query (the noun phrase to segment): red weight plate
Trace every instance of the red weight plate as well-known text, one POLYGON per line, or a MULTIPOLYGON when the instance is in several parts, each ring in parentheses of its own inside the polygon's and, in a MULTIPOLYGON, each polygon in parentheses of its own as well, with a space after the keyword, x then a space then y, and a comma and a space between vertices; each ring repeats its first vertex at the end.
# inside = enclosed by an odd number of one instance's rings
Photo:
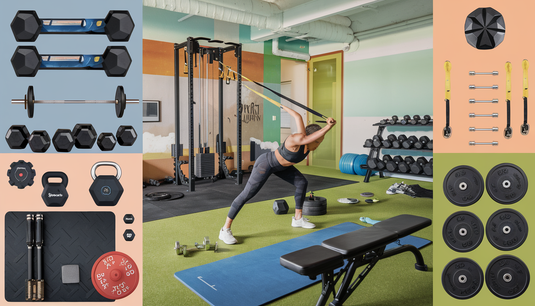
POLYGON ((139 281, 139 271, 134 261, 126 254, 114 251, 103 254, 95 263, 92 269, 91 278, 94 286, 99 293, 106 298, 116 300, 129 296, 136 288, 139 281))

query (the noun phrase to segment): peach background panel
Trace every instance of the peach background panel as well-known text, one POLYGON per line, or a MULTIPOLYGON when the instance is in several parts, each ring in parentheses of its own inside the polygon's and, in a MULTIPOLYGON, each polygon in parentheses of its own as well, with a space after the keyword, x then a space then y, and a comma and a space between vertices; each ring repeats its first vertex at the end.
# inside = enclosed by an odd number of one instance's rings
MULTIPOLYGON (((142 241, 142 185, 140 179, 142 175, 142 154, 3 154, 0 163, 1 167, 6 174, 11 163, 20 160, 31 162, 36 173, 33 185, 22 189, 9 185, 7 175, 3 177, 3 182, 0 186, 0 193, 4 195, 0 209, 0 228, 4 232, 5 222, 5 214, 10 211, 39 212, 74 212, 97 211, 110 211, 114 213, 116 218, 116 232, 109 235, 115 235, 116 251, 122 252, 130 256, 136 264, 140 272, 139 284, 134 292, 128 297, 114 301, 114 305, 142 305, 143 280, 142 275, 142 241), (116 206, 97 206, 88 192, 93 181, 90 172, 92 165, 99 161, 113 161, 119 164, 123 173, 119 181, 124 188, 124 192, 116 206), (62 171, 68 175, 68 182, 67 190, 69 197, 64 207, 47 207, 40 196, 43 190, 41 181, 42 175, 49 171, 62 171), (126 229, 132 229, 135 234, 134 240, 130 242, 124 241, 123 234, 126 229), (133 224, 125 224, 123 218, 125 214, 134 214, 135 220, 133 224)), ((4 233, 0 236, 0 273, 4 275, 5 257, 4 233)), ((102 166, 96 170, 96 175, 116 175, 115 167, 102 166)), ((0 283, 1 304, 9 304, 4 297, 4 280, 2 276, 0 283)), ((83 302, 85 306, 103 305, 99 302, 83 302)), ((70 302, 62 302, 61 305, 77 305, 80 303, 70 302)), ((43 250, 46 252, 46 241, 43 250)))
MULTIPOLYGON (((473 1, 451 0, 453 1, 434 1, 433 91, 434 107, 434 152, 443 153, 492 152, 496 153, 519 152, 535 152, 535 146, 531 145, 535 136, 535 130, 525 136, 520 134, 520 127, 523 122, 524 113, 522 96, 523 82, 522 60, 528 59, 532 67, 529 71, 530 84, 535 85, 535 56, 534 41, 526 34, 534 29, 532 13, 535 8, 535 1, 514 2, 497 0, 473 1), (503 42, 492 50, 478 50, 467 43, 464 33, 464 25, 467 15, 479 7, 491 7, 501 13, 504 18, 506 30, 503 42), (452 136, 446 140, 442 135, 445 125, 445 76, 444 63, 448 59, 452 64, 451 75, 450 124, 452 128, 452 136), (507 117, 505 97, 506 93, 506 81, 505 64, 508 60, 512 63, 511 86, 511 127, 513 131, 512 138, 505 140, 503 131, 507 124, 507 117), (498 127, 500 132, 469 132, 469 127, 484 128, 498 127), (484 114, 499 113, 499 118, 469 118, 469 113, 484 114), (469 146, 469 141, 484 142, 499 141, 499 146, 469 146), (486 89, 468 90, 470 83, 479 86, 500 85, 498 90, 486 89), (483 72, 500 71, 498 76, 481 75, 477 76, 469 76, 469 71, 483 72), (482 100, 500 99, 497 104, 487 103, 479 103, 471 104, 467 101, 472 98, 482 100)), ((528 100, 528 124, 535 122, 535 107, 531 106, 535 98, 531 97, 528 100)))

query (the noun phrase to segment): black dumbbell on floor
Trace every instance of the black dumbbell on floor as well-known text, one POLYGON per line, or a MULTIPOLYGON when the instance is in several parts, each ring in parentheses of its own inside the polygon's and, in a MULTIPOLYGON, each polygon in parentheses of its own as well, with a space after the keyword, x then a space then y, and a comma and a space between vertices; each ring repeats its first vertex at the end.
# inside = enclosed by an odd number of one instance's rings
POLYGON ((406 139, 408 140, 403 141, 402 145, 404 149, 411 149, 418 140, 419 139, 414 136, 411 136, 406 139))
POLYGON ((414 158, 412 156, 409 156, 405 157, 404 161, 398 163, 398 168, 400 172, 404 173, 408 173, 410 170, 410 168, 411 164, 415 162, 414 158))
POLYGON ((392 142, 396 140, 398 140, 397 139, 396 135, 392 134, 389 134, 386 139, 384 139, 382 143, 385 148, 389 148, 392 147, 392 142))
POLYGON ((419 157, 415 162, 411 164, 410 169, 411 169, 411 173, 415 174, 419 174, 423 173, 425 165, 428 163, 427 159, 423 157, 419 157))
POLYGON ((406 139, 407 141, 407 136, 403 134, 399 134, 401 135, 397 136, 397 140, 393 141, 392 143, 392 147, 396 149, 398 149, 402 148, 402 144, 406 139))
POLYGON ((427 144, 430 140, 427 136, 421 136, 418 141, 414 143, 414 148, 417 149, 422 150, 420 149, 425 149, 427 144))
POLYGON ((428 163, 424 166, 424 173, 429 176, 432 176, 433 174, 433 158, 431 158, 428 163))
POLYGON ((393 172, 397 171, 398 167, 398 164, 403 161, 403 158, 401 156, 397 155, 398 156, 394 156, 391 161, 386 162, 386 169, 391 172, 393 172))

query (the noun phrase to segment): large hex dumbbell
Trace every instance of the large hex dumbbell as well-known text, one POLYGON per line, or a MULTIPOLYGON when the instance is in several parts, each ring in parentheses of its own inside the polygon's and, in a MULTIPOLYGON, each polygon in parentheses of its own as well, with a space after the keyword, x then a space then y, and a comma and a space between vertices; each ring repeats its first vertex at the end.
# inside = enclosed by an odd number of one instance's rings
POLYGON ((70 152, 72 148, 74 145, 74 137, 72 132, 68 129, 58 129, 55 133, 52 139, 52 142, 57 152, 70 152))
POLYGON ((397 140, 396 140, 392 142, 392 146, 394 149, 398 149, 402 148, 402 144, 406 139, 407 141, 407 136, 403 134, 397 136, 397 140))
POLYGON ((135 26, 129 12, 124 10, 113 10, 109 11, 105 19, 89 19, 85 18, 73 19, 49 19, 44 20, 40 19, 35 11, 31 10, 19 10, 11 23, 11 28, 15 38, 17 41, 32 42, 36 40, 40 34, 107 34, 109 41, 128 41, 135 26))
POLYGON ((424 166, 424 173, 429 176, 432 176, 433 174, 433 158, 431 158, 428 163, 424 166))
POLYGON ((43 153, 47 151, 50 146, 51 141, 50 138, 49 134, 44 130, 37 130, 33 131, 28 140, 30 147, 33 152, 43 153))
POLYGON ((398 163, 398 168, 400 172, 404 173, 408 173, 410 170, 410 168, 411 164, 415 162, 414 158, 412 156, 409 156, 405 157, 404 161, 398 163))
POLYGON ((132 146, 136 140, 137 138, 137 134, 133 126, 127 125, 121 125, 118 129, 116 133, 117 142, 122 146, 132 146))
POLYGON ((18 77, 34 77, 40 69, 95 70, 104 70, 109 77, 125 77, 132 61, 127 49, 125 46, 108 46, 102 55, 40 55, 35 46, 18 46, 11 59, 12 66, 15 72, 18 77))
POLYGON ((75 142, 76 148, 81 149, 91 149, 97 139, 98 135, 92 124, 76 124, 73 130, 73 135, 75 142))
POLYGON ((403 141, 402 145, 404 149, 411 149, 418 140, 419 139, 415 137, 417 136, 411 136, 406 139, 408 140, 403 141))
POLYGON ((30 137, 30 134, 28 130, 25 125, 12 125, 8 130, 5 136, 6 142, 7 140, 8 146, 12 149, 23 149, 27 146, 29 137, 30 137))
POLYGON ((386 162, 386 169, 391 172, 393 172, 397 171, 399 162, 403 162, 403 158, 401 156, 397 155, 398 156, 394 156, 391 161, 386 162))
POLYGON ((420 149, 425 149, 427 144, 428 143, 430 139, 426 136, 421 136, 418 141, 414 143, 414 148, 417 149, 422 150, 420 149))
POLYGON ((384 139, 382 143, 385 148, 389 148, 392 147, 392 142, 396 140, 398 140, 397 139, 396 135, 392 134, 389 134, 386 139, 384 139))
POLYGON ((434 149, 433 148, 433 141, 432 139, 426 144, 426 148, 430 150, 434 149))
POLYGON ((419 157, 415 162, 411 164, 411 173, 415 174, 419 174, 423 173, 425 165, 428 163, 427 159, 423 157, 419 157))
POLYGON ((390 155, 384 155, 382 160, 378 158, 368 158, 367 163, 367 165, 370 169, 381 170, 385 169, 386 165, 386 162, 390 161, 392 159, 390 155))

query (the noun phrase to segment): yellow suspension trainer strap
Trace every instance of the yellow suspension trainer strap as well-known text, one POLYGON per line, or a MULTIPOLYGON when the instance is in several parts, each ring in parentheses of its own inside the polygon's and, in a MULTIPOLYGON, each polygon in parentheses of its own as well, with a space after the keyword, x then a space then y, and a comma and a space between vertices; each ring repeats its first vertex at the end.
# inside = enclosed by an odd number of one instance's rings
POLYGON ((511 73, 512 69, 511 64, 510 62, 506 62, 505 66, 506 72, 506 94, 507 116, 507 125, 505 129, 504 130, 504 137, 509 140, 512 136, 512 130, 510 124, 510 111, 511 89, 511 73))

